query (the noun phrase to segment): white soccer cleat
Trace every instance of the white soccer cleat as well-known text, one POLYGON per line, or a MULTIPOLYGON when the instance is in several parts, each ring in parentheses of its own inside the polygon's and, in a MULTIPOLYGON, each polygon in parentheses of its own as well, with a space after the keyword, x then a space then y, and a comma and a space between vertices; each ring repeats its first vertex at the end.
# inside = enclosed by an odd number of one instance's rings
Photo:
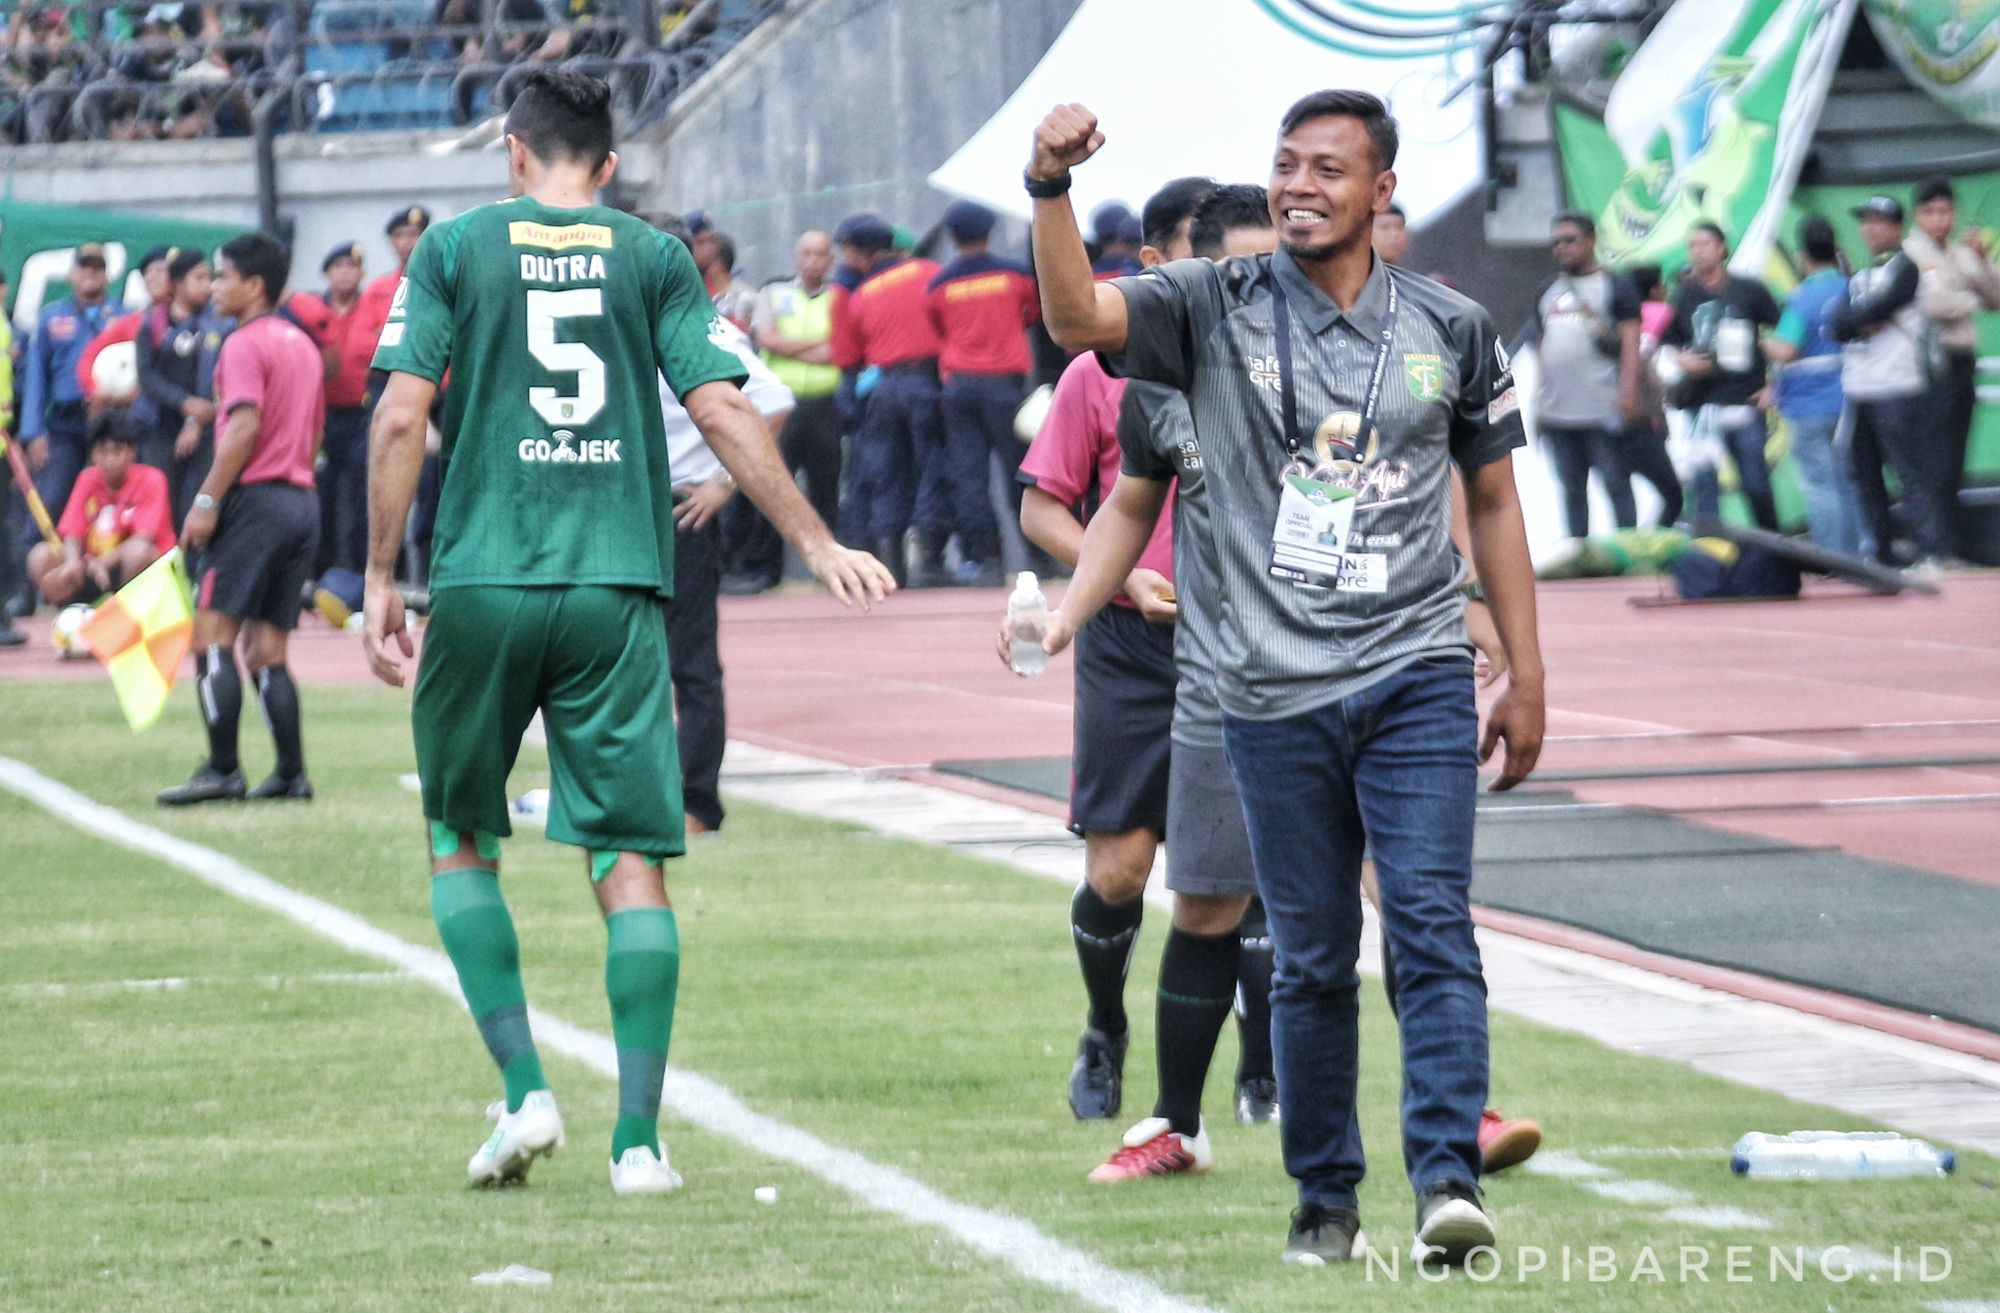
POLYGON ((670 1168, 662 1145, 662 1154, 658 1155, 644 1145, 631 1147, 609 1165, 611 1184, 615 1194, 620 1195, 667 1193, 682 1187, 682 1177, 670 1168))
POLYGON ((488 1116, 496 1122, 491 1136, 468 1162, 468 1178, 474 1186, 504 1185, 523 1181, 535 1158, 551 1156, 565 1144, 563 1123, 552 1094, 545 1089, 529 1092, 518 1111, 509 1113, 503 1100, 488 1106, 488 1116))

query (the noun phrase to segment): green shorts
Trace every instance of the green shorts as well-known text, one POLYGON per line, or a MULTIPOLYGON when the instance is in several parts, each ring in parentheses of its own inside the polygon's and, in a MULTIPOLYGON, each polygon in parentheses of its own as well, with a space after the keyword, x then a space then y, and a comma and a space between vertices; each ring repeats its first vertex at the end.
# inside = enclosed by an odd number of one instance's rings
POLYGON ((435 594, 414 697, 414 735, 426 817, 460 832, 512 833, 507 783, 523 734, 537 710, 542 713, 553 777, 546 832, 551 840, 590 849, 670 857, 685 852, 684 818, 662 598, 633 588, 464 586, 444 588, 435 594))

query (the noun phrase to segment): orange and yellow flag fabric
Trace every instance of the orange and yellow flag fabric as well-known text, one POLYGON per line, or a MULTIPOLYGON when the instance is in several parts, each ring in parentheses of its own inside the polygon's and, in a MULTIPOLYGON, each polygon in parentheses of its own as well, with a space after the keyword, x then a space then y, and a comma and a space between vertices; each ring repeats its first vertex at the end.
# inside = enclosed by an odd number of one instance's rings
POLYGON ((106 667, 128 722, 135 731, 149 728, 161 716, 173 683, 192 644, 193 617, 191 592, 180 550, 172 549, 102 604, 79 632, 91 651, 106 667))

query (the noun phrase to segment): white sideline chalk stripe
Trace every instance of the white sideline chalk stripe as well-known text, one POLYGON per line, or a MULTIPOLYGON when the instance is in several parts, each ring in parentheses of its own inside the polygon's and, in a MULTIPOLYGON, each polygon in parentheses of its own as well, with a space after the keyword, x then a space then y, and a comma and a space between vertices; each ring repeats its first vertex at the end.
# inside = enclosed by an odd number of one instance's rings
POLYGON ((272 987, 300 984, 380 983, 413 980, 414 976, 402 971, 385 972, 333 972, 292 975, 186 977, 16 984, 0 987, 0 992, 41 996, 57 996, 96 991, 125 990, 142 992, 179 990, 198 985, 250 985, 272 987))
POLYGON ((1582 1184, 1584 1188, 1603 1197, 1635 1206, 1684 1206, 1693 1204, 1696 1198, 1687 1192, 1660 1182, 1645 1180, 1612 1180, 1608 1181, 1587 1181, 1582 1184))
POLYGON ((1928 1313, 2000 1313, 2000 1300, 1986 1301, 1941 1301, 1929 1303, 1923 1306, 1928 1313))
POLYGON ((1668 1220, 1711 1229, 1735 1231, 1740 1230, 1772 1230, 1776 1225, 1768 1219, 1733 1207, 1721 1206, 1672 1207, 1662 1214, 1668 1220))
MULTIPOLYGON (((665 1102, 688 1121, 766 1155, 793 1163, 878 1209, 918 1225, 941 1228, 970 1249, 989 1255, 1028 1279, 1114 1313, 1209 1313, 1202 1305, 1175 1297, 1146 1279, 1119 1270, 1047 1236, 1025 1220, 958 1203, 898 1171, 829 1144, 800 1129, 753 1112, 722 1085, 687 1071, 669 1070, 662 1090, 665 1102)), ((225 855, 137 822, 14 760, 0 756, 0 784, 85 831, 182 869, 214 888, 279 915, 353 951, 383 960, 430 984, 463 1006, 455 971, 444 953, 410 944, 342 908, 284 886, 225 855)), ((616 1049, 613 1040, 531 1008, 531 1022, 539 1044, 617 1079, 616 1049)))
POLYGON ((1582 1158, 1572 1151, 1543 1149, 1521 1166, 1521 1170, 1536 1175, 1575 1180, 1605 1180, 1616 1176, 1611 1170, 1582 1158))

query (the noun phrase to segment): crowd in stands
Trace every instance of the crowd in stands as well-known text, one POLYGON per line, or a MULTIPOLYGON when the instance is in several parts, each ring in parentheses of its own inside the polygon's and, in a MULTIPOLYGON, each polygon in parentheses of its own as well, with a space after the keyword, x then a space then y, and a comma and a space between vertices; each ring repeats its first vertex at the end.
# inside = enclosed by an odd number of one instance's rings
POLYGON ((558 61, 585 59, 631 89, 624 102, 629 112, 655 102, 686 79, 665 52, 683 52, 704 66, 776 7, 770 0, 228 0, 224 3, 117 4, 111 0, 73 0, 14 9, 0 41, 0 144, 23 144, 85 139, 125 141, 248 135, 261 100, 275 91, 275 121, 280 130, 440 126, 463 122, 510 99, 509 73, 558 61))
POLYGON ((1726 235, 1713 224, 1696 224, 1687 239, 1688 264, 1669 281, 1656 266, 1609 270, 1596 262, 1596 229, 1588 215, 1565 211, 1552 222, 1551 249, 1556 271, 1542 289, 1527 336, 1540 343, 1539 431, 1563 486, 1567 532, 1580 539, 1589 533, 1588 481, 1594 471, 1608 494, 1618 528, 1635 527, 1634 476, 1654 484, 1664 505, 1660 522, 1710 523, 1719 513, 1724 472, 1729 470, 1759 528, 1781 531, 1770 453, 1789 451, 1812 543, 1835 553, 1929 571, 1969 555, 1960 497, 1976 394, 1976 313, 2000 309, 2000 282, 1984 231, 1960 225, 1952 183, 1936 177, 1915 188, 1913 229, 1899 197, 1878 194, 1854 209, 1864 250, 1844 251, 1827 217, 1806 216, 1790 249, 1798 280, 1782 297, 1757 279, 1731 271, 1726 235))

